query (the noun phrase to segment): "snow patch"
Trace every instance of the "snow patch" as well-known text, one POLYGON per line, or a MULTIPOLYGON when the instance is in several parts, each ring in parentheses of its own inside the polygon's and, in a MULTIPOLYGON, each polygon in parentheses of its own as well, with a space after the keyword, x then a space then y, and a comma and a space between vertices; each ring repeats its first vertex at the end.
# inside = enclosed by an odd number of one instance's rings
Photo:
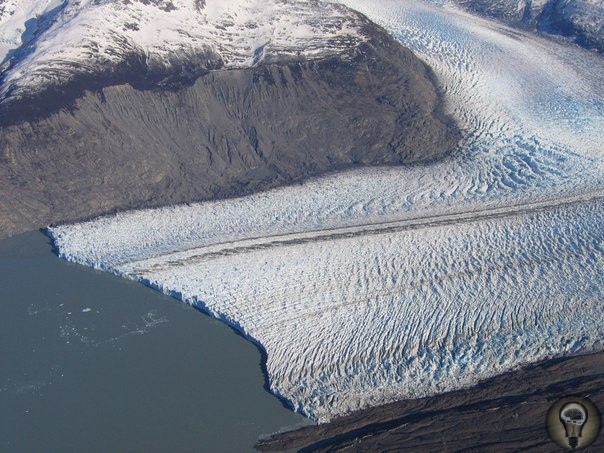
MULTIPOLYGON (((135 56, 145 61, 149 68, 171 68, 175 61, 191 60, 209 70, 225 68, 249 67, 263 60, 256 53, 262 45, 262 56, 277 59, 300 58, 317 58, 341 53, 354 47, 366 39, 361 30, 364 21, 355 13, 337 4, 299 0, 207 0, 201 8, 196 0, 146 1, 129 0, 125 1, 65 0, 62 9, 49 27, 32 41, 27 53, 12 57, 4 67, 4 79, 0 94, 14 96, 42 89, 49 85, 62 85, 79 75, 100 72, 111 69, 135 56)), ((38 2, 27 0, 13 1, 6 8, 0 23, 0 41, 4 47, 0 48, 4 55, 24 44, 20 38, 27 23, 58 4, 58 0, 38 2)))

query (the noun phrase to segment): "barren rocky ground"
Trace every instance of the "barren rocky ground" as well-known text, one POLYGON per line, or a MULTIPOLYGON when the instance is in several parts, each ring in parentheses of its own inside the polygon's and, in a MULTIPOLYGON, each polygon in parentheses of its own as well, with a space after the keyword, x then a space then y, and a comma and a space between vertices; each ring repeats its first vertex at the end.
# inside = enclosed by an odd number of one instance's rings
MULTIPOLYGON (((604 353, 548 361, 496 377, 470 389, 422 399, 402 401, 351 414, 324 425, 306 427, 299 430, 275 435, 259 441, 256 447, 263 451, 298 449, 302 451, 435 451, 447 452, 460 451, 540 451, 544 452, 563 451, 549 439, 545 426, 546 415, 549 408, 557 399, 571 395, 588 396, 601 411, 604 406, 604 396, 601 390, 604 385, 604 353)), ((583 451, 598 452, 604 448, 604 440, 601 435, 594 443, 583 451)))

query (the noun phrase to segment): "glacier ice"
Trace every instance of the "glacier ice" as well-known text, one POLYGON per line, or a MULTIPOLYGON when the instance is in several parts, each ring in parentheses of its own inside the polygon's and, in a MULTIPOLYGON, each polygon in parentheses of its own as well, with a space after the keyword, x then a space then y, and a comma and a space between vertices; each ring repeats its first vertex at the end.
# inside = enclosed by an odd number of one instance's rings
POLYGON ((553 356, 599 350, 603 347, 604 277, 604 171, 604 65, 600 57, 570 46, 559 45, 449 8, 411 1, 345 0, 347 4, 382 25, 432 67, 447 99, 447 108, 465 132, 458 148, 449 158, 435 163, 398 168, 376 168, 342 172, 244 198, 121 213, 83 223, 51 227, 49 232, 61 257, 134 279, 198 307, 234 326, 266 351, 270 389, 300 411, 322 422, 354 410, 402 398, 417 397, 464 387, 519 366, 553 356))

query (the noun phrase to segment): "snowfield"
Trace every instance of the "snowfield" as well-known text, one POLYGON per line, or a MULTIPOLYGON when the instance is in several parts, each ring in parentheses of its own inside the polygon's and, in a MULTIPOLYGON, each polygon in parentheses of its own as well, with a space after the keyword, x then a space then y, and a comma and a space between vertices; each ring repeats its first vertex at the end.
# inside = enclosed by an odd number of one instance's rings
POLYGON ((452 9, 413 1, 348 0, 344 2, 382 25, 431 66, 447 98, 448 108, 465 133, 454 155, 433 164, 396 168, 376 168, 340 173, 244 198, 123 213, 78 224, 51 227, 49 232, 61 257, 139 281, 198 307, 235 327, 266 351, 270 389, 306 415, 324 422, 347 412, 403 398, 418 397, 461 388, 516 367, 555 356, 601 350, 604 345, 604 104, 604 64, 602 58, 574 47, 561 46, 452 9))
POLYGON ((0 72, 2 83, 0 98, 17 97, 42 90, 49 85, 62 85, 79 76, 98 73, 102 70, 110 72, 126 64, 141 64, 140 71, 170 72, 189 65, 207 69, 250 67, 266 59, 317 58, 342 53, 366 39, 361 30, 363 22, 357 14, 336 4, 325 3, 317 4, 303 0, 70 0, 59 1, 8 0, 0 3, 0 72))

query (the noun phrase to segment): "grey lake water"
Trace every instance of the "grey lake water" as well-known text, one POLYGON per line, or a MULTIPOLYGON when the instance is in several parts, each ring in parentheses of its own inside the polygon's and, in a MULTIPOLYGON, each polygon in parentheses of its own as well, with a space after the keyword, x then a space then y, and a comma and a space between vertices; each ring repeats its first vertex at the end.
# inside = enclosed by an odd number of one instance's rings
POLYGON ((266 390, 259 350, 224 324, 177 301, 136 283, 105 273, 65 262, 53 254, 48 238, 38 231, 0 241, 0 451, 251 451, 258 436, 310 423, 304 417, 291 411, 266 390))

